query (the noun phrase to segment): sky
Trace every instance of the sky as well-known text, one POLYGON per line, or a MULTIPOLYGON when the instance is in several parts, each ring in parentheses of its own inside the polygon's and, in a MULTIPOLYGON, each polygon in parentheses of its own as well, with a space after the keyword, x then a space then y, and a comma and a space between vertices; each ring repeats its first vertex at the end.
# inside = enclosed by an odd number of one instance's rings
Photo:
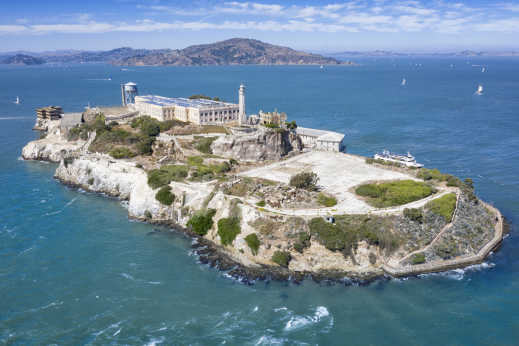
POLYGON ((40 51, 69 49, 104 50, 125 46, 137 48, 184 48, 189 45, 219 41, 235 37, 251 38, 307 51, 320 52, 387 50, 405 52, 448 52, 468 49, 492 51, 519 50, 519 0, 509 1, 388 0, 350 1, 305 0, 297 1, 275 0, 265 1, 163 0, 1 0, 0 5, 0 51, 40 51))

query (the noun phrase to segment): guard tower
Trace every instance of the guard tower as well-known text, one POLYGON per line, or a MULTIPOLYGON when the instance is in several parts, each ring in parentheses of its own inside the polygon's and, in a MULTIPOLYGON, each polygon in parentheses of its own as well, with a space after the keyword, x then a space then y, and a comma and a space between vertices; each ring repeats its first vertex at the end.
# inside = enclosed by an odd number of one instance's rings
POLYGON ((126 106, 131 103, 135 103, 135 96, 139 94, 138 93, 137 84, 132 82, 127 82, 129 83, 121 84, 121 88, 122 106, 126 106))
POLYGON ((242 82, 242 84, 240 84, 239 93, 239 124, 242 125, 246 124, 247 118, 246 119, 245 106, 245 87, 242 82))

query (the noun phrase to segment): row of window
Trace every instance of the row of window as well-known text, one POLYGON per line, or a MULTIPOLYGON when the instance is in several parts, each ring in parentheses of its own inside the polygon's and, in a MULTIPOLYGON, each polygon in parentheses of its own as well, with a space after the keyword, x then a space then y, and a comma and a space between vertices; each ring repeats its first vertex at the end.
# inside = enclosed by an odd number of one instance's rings
POLYGON ((226 111, 228 110, 223 111, 211 112, 204 112, 200 114, 201 116, 218 115, 236 114, 238 113, 238 111, 237 109, 233 109, 233 110, 226 111))

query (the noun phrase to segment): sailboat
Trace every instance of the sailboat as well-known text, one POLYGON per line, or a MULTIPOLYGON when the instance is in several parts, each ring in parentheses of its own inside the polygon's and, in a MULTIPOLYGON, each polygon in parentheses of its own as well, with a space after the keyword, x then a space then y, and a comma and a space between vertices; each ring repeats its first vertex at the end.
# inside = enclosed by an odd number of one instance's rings
POLYGON ((482 67, 482 68, 481 72, 484 73, 486 71, 485 67, 482 67))
POLYGON ((20 104, 21 102, 18 96, 17 96, 15 101, 13 102, 16 104, 20 104))
POLYGON ((476 92, 475 91, 475 95, 482 95, 483 93, 483 86, 480 84, 479 86, 478 84, 478 88, 476 92))
POLYGON ((401 85, 404 86, 406 85, 406 78, 403 78, 401 82, 401 85))

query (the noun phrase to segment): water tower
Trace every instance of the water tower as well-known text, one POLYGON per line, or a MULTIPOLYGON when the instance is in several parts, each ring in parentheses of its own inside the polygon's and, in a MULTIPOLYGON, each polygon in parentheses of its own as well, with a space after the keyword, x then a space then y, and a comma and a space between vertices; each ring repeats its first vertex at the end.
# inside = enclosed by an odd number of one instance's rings
POLYGON ((139 94, 138 93, 137 84, 132 82, 127 82, 129 83, 121 84, 121 89, 122 105, 125 106, 131 103, 135 103, 135 96, 139 94))

